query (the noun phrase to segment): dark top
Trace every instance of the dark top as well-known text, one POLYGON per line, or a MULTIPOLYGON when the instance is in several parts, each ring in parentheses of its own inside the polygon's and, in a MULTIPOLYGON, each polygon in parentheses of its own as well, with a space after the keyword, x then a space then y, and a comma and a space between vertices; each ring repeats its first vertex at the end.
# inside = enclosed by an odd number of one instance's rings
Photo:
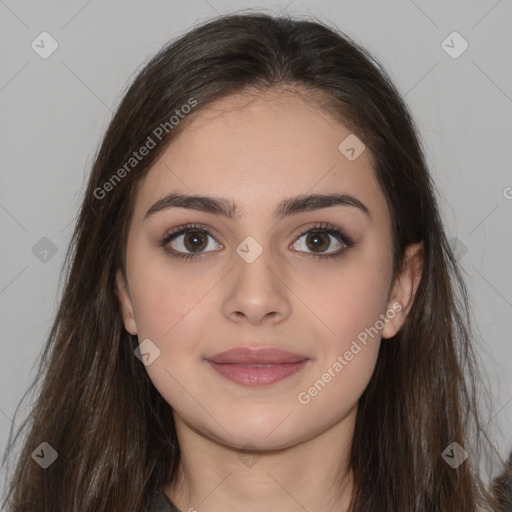
POLYGON ((176 508, 163 491, 161 488, 155 492, 151 499, 150 504, 149 512, 182 512, 177 508, 176 508))

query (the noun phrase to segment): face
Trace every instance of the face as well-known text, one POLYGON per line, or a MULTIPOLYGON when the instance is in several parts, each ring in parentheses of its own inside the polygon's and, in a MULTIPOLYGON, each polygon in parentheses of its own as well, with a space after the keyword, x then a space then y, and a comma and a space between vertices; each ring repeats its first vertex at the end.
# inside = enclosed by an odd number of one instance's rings
POLYGON ((126 329, 145 344, 146 369, 157 390, 173 408, 175 420, 214 440, 237 448, 252 445, 262 450, 283 448, 309 439, 355 415, 358 400, 374 371, 380 340, 394 335, 403 324, 418 277, 411 266, 392 282, 392 248, 390 214, 374 174, 372 154, 351 142, 356 151, 338 147, 352 132, 299 95, 274 91, 252 96, 232 96, 200 111, 147 174, 138 192, 127 239, 126 276, 118 272, 119 295, 126 329), (241 347, 250 349, 273 348, 291 353, 290 359, 243 359, 212 363, 218 353, 241 347), (229 217, 196 203, 178 206, 167 198, 169 194, 204 196, 236 204, 236 214, 229 217), (299 201, 277 213, 278 205, 296 196, 333 195, 345 196, 343 201, 299 201))

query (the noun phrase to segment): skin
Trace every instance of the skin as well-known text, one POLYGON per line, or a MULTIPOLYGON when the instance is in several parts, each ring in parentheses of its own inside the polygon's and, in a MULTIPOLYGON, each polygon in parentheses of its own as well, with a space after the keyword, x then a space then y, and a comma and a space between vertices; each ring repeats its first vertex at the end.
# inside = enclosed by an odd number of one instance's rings
MULTIPOLYGON (((118 291, 125 328, 141 340, 150 339, 160 350, 160 356, 145 368, 156 388, 172 407, 181 453, 179 486, 165 486, 166 495, 181 509, 213 512, 231 510, 261 511, 347 510, 352 486, 348 460, 359 399, 373 372, 381 339, 391 337, 400 329, 411 306, 421 274, 421 246, 409 246, 403 270, 392 283, 391 229, 390 215, 373 170, 373 157, 367 148, 355 161, 349 161, 337 147, 351 132, 301 95, 288 90, 274 90, 247 96, 231 96, 201 110, 146 175, 137 195, 127 241, 126 276, 118 271, 118 291), (271 386, 245 387, 223 378, 203 360, 207 357, 238 346, 273 347, 306 355, 311 361, 298 373, 271 386), (238 220, 182 208, 171 208, 144 219, 147 209, 170 192, 213 195, 235 200, 243 213, 238 220), (296 214, 276 222, 271 211, 281 199, 302 194, 337 192, 351 194, 367 206, 370 216, 352 206, 336 206, 296 214), (168 231, 187 223, 201 223, 211 232, 197 260, 172 257, 158 245, 168 231), (348 350, 358 335, 396 304, 402 307, 384 326, 306 405, 298 402, 298 394, 309 389, 348 350), (324 234, 332 245, 317 250, 299 230, 327 221, 346 231, 357 242, 337 259, 317 259, 311 255, 336 252, 343 247, 334 237, 324 234), (234 250, 249 235, 264 249, 256 260, 248 264, 234 250), (255 451, 254 459, 243 458, 247 448, 255 451)), ((183 235, 166 246, 189 254, 183 235)))

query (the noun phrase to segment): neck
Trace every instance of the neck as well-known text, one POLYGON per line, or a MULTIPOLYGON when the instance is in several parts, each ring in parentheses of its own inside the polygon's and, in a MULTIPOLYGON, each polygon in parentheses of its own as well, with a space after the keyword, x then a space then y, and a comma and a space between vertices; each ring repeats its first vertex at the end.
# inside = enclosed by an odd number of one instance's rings
POLYGON ((262 452, 237 449, 210 439, 188 425, 174 412, 174 417, 181 454, 177 480, 174 486, 167 485, 163 491, 181 511, 214 512, 242 509, 247 512, 260 512, 264 510, 278 510, 282 512, 300 512, 316 510, 327 512, 348 512, 352 489, 352 477, 349 464, 350 449, 357 406, 349 414, 315 437, 286 448, 262 452))

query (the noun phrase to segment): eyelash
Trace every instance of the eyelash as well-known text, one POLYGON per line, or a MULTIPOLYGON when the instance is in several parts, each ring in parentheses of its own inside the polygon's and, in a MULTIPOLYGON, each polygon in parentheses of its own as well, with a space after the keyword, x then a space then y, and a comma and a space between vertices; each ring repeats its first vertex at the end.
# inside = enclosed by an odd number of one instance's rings
MULTIPOLYGON (((330 223, 322 223, 319 225, 306 227, 298 234, 297 240, 305 234, 312 232, 316 233, 320 232, 329 234, 335 237, 339 243, 343 244, 346 248, 338 250, 336 253, 326 255, 310 253, 307 253, 309 257, 324 259, 334 259, 340 257, 345 253, 346 249, 353 247, 355 243, 353 239, 343 231, 330 223)), ((189 224, 178 227, 167 233, 161 241, 160 246, 173 257, 189 259, 196 259, 206 253, 188 254, 166 248, 166 245, 175 238, 190 231, 196 230, 200 231, 216 240, 209 232, 205 226, 200 224, 189 224)))

